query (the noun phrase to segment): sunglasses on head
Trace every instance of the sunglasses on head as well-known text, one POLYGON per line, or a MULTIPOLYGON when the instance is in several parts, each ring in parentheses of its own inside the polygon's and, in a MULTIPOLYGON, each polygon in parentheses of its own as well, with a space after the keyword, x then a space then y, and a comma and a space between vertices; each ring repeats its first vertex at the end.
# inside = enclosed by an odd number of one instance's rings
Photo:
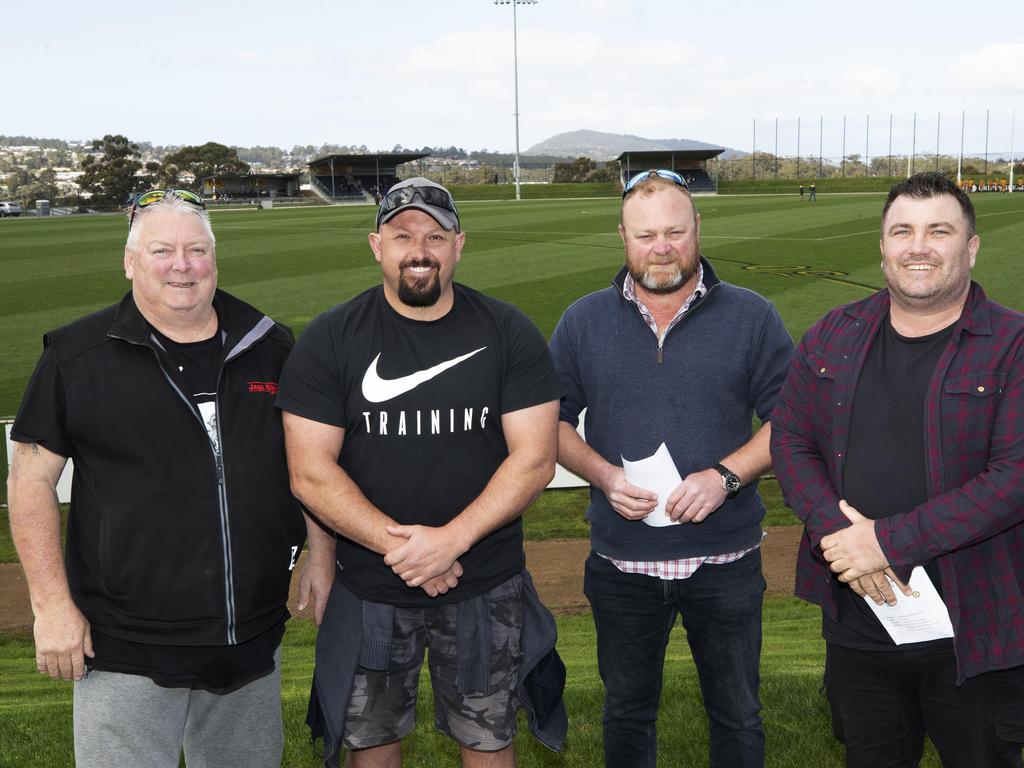
POLYGON ((624 187, 623 197, 630 193, 636 185, 652 176, 656 176, 672 182, 686 189, 688 185, 681 175, 673 171, 662 169, 653 169, 641 172, 631 177, 624 187))
POLYGON ((377 217, 377 223, 378 229, 382 218, 392 211, 413 202, 418 197, 420 202, 427 205, 431 205, 453 213, 458 219, 458 212, 453 199, 447 191, 434 187, 406 187, 390 191, 381 201, 377 217))
POLYGON ((129 231, 137 212, 142 209, 168 198, 177 198, 205 210, 205 204, 201 196, 189 190, 174 188, 155 189, 144 192, 136 196, 131 205, 129 221, 129 231))

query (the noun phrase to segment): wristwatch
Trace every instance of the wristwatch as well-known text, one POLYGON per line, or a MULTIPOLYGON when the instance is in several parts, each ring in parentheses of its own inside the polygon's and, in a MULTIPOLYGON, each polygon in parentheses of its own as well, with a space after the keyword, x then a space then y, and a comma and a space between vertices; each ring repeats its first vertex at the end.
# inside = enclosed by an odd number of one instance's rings
POLYGON ((740 477, 720 463, 716 463, 713 468, 722 476, 723 487, 727 494, 726 498, 731 499, 736 496, 742 484, 740 477))

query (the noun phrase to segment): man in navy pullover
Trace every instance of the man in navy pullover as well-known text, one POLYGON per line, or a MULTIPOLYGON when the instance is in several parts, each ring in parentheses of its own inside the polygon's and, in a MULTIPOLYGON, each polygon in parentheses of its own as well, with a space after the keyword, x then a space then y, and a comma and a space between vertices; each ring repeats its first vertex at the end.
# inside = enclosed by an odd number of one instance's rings
POLYGON ((763 766, 764 736, 758 695, 763 581, 759 548, 764 507, 756 491, 757 478, 770 466, 768 421, 794 347, 774 306, 756 293, 719 281, 708 261, 699 255, 700 218, 682 179, 672 171, 646 171, 626 183, 619 232, 625 247, 626 263, 609 288, 582 298, 567 309, 550 342, 562 389, 558 462, 591 483, 590 521, 592 550, 585 567, 585 591, 592 607, 597 633, 599 671, 605 684, 604 727, 605 762, 609 766, 655 766, 656 726, 665 650, 676 616, 681 614, 697 669, 710 728, 711 766, 763 766), (682 480, 666 498, 627 482, 621 462, 651 457, 664 442, 682 480), (658 528, 643 521, 661 505, 672 522, 658 528), (575 431, 584 408, 586 441, 575 431), (764 425, 752 435, 752 416, 756 412, 764 425))

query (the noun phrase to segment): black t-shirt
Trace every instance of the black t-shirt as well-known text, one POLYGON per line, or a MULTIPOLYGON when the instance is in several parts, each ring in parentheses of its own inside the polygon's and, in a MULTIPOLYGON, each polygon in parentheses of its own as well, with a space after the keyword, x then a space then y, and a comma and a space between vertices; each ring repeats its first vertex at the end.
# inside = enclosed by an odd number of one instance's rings
MULTIPOLYGON (((444 525, 462 512, 483 490, 508 453, 500 420, 503 414, 559 399, 559 387, 546 343, 534 325, 516 308, 456 283, 453 308, 443 318, 427 322, 408 319, 393 310, 379 286, 317 317, 302 334, 282 374, 277 404, 285 411, 346 430, 338 462, 372 504, 401 524, 444 525)), ((521 522, 518 518, 482 538, 459 559, 465 571, 457 588, 438 598, 428 598, 421 588, 410 588, 383 563, 383 557, 339 535, 337 553, 340 580, 360 598, 404 607, 460 601, 475 596, 518 573, 524 566, 521 522)))
MULTIPOLYGON (((879 519, 906 512, 927 501, 925 429, 924 416, 927 390, 939 359, 952 333, 953 325, 928 336, 910 338, 901 336, 893 329, 887 317, 866 357, 857 385, 852 405, 849 440, 843 478, 844 496, 851 505, 868 518, 879 519)), ((895 648, 895 643, 863 599, 833 576, 838 606, 838 620, 834 621, 824 613, 822 634, 828 640, 842 646, 870 650, 895 648)), ((941 596, 941 583, 935 562, 921 563, 941 596)), ((938 640, 913 646, 952 642, 948 640, 938 640)))
POLYGON ((153 334, 161 347, 160 354, 165 368, 187 396, 191 397, 202 416, 204 424, 215 448, 219 448, 216 418, 216 392, 223 349, 222 336, 219 330, 208 339, 187 343, 174 341, 153 329, 153 334))
POLYGON ((267 631, 247 641, 233 645, 217 646, 197 646, 159 645, 129 641, 95 630, 91 634, 96 658, 86 660, 88 668, 106 671, 142 675, 165 687, 198 687, 219 693, 236 689, 274 671, 274 654, 283 636, 285 624, 279 623, 267 631))

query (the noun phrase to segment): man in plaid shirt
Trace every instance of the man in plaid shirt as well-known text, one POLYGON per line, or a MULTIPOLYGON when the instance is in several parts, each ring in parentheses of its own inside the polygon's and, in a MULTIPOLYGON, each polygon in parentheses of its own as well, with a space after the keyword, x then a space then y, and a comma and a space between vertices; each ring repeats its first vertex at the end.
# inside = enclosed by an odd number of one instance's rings
POLYGON ((619 233, 625 246, 626 263, 609 287, 578 300, 562 317, 550 343, 562 390, 559 432, 559 462, 591 483, 590 520, 592 552, 585 565, 585 589, 595 620, 599 669, 606 691, 604 710, 604 759, 609 768, 656 765, 656 725, 666 646, 676 618, 681 614, 698 673, 709 724, 710 766, 734 768, 764 765, 764 737, 758 692, 763 582, 760 553, 764 507, 756 492, 757 478, 769 465, 769 417, 791 357, 793 344, 772 304, 757 294, 722 281, 699 251, 699 217, 682 178, 670 170, 639 173, 625 185, 619 233), (621 461, 651 457, 663 445, 683 480, 663 497, 627 482, 621 461), (674 523, 656 528, 643 522, 660 500, 674 523), (586 442, 575 431, 584 407, 586 442), (755 411, 765 425, 752 436, 752 416, 755 411))
POLYGON ((847 766, 917 766, 927 732, 947 766, 1020 766, 1024 735, 1024 413, 1024 315, 990 301, 970 276, 979 247, 973 205, 963 192, 939 173, 924 173, 909 178, 892 188, 883 209, 881 234, 882 270, 888 287, 864 300, 834 309, 808 331, 799 348, 773 414, 771 442, 774 465, 787 503, 806 524, 797 567, 797 595, 822 607, 826 649, 825 684, 832 711, 834 735, 846 746, 847 766), (863 598, 893 605, 914 566, 921 566, 947 606, 955 637, 896 645, 863 598))

